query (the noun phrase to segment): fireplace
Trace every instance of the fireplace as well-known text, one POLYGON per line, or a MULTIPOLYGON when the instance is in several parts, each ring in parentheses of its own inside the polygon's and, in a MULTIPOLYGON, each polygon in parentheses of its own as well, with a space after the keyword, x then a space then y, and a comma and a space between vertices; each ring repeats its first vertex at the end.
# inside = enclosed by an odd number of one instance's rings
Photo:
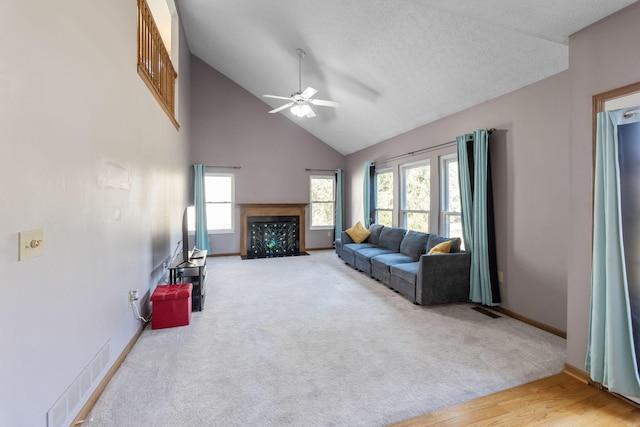
POLYGON ((251 216, 247 218, 247 258, 261 258, 299 255, 299 216, 251 216))
POLYGON ((240 253, 243 259, 261 258, 302 255, 306 254, 305 249, 305 209, 307 204, 299 203, 295 204, 239 204, 241 211, 241 230, 240 253))

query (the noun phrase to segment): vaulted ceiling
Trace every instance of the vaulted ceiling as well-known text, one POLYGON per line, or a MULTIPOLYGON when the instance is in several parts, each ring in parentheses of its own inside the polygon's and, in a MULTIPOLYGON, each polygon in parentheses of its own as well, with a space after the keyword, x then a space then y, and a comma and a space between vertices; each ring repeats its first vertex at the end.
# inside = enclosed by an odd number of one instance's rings
POLYGON ((568 37, 573 33, 637 1, 635 0, 344 0, 176 0, 192 53, 265 102, 265 113, 287 101, 263 98, 265 94, 288 96, 299 89, 297 47, 308 53, 302 61, 302 89, 309 86, 319 90, 315 98, 340 101, 340 108, 314 107, 316 118, 296 117, 288 109, 279 112, 344 155, 354 152, 420 126, 543 79, 568 68, 568 37))

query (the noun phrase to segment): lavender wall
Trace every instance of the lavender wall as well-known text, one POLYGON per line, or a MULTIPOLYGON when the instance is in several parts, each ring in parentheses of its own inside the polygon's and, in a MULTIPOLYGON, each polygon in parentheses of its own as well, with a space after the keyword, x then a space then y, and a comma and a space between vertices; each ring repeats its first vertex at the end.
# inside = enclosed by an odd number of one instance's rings
MULTIPOLYGON (((349 203, 345 223, 346 227, 363 218, 362 201, 363 162, 379 160, 454 140, 456 136, 481 128, 498 128, 491 140, 496 229, 499 270, 504 271, 504 282, 501 286, 502 306, 519 314, 562 330, 566 330, 566 276, 569 193, 569 72, 563 72, 537 83, 424 126, 348 156, 346 166, 349 175, 345 178, 349 203)), ((403 162, 415 161, 419 157, 408 157, 403 162)), ((394 162, 393 166, 397 169, 400 162, 394 162)))
MULTIPOLYGON (((0 191, 3 207, 0 211, 0 268, 3 284, 0 306, 0 426, 46 426, 46 413, 104 346, 108 344, 107 365, 91 384, 91 392, 140 327, 128 305, 128 290, 138 289, 142 297, 163 278, 162 261, 169 257, 180 238, 181 212, 186 202, 189 113, 188 90, 179 90, 179 117, 183 129, 177 132, 136 72, 136 2, 126 1, 102 2, 55 2, 39 0, 32 2, 3 2, 0 24, 0 120, 2 156, 0 162, 0 191), (18 262, 18 231, 44 228, 45 255, 18 262), (128 173, 129 188, 116 188, 115 171, 128 173)), ((178 88, 188 88, 189 65, 187 45, 182 38, 178 88)), ((76 397, 83 405, 88 395, 76 397)))
POLYGON ((590 303, 590 285, 592 226, 592 96, 613 89, 640 81, 640 25, 640 4, 637 3, 570 37, 571 121, 570 160, 570 210, 571 214, 568 268, 568 336, 567 363, 584 370, 587 345, 590 303))
MULTIPOLYGON (((282 114, 268 114, 269 106, 193 55, 191 63, 192 138, 190 162, 214 166, 218 165, 242 167, 234 171, 236 179, 236 203, 309 203, 309 176, 319 172, 306 172, 305 168, 324 169, 343 168, 344 157, 336 151, 286 118, 282 114)), ((231 234, 217 234, 209 236, 213 253, 239 253, 239 209, 236 209, 236 232, 231 234)), ((307 249, 332 247, 333 231, 306 231, 306 245, 307 249)), ((310 120, 305 118, 295 120, 310 120)))

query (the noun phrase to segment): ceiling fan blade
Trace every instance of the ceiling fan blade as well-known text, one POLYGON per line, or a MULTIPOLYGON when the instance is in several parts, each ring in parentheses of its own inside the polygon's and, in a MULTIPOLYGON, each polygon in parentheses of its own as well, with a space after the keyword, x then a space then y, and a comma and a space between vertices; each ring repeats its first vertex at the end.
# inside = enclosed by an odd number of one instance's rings
POLYGON ((263 97, 278 99, 289 100, 291 100, 291 97, 287 97, 271 95, 263 95, 263 97))
POLYGON ((336 101, 324 100, 310 99, 309 102, 314 105, 332 107, 337 107, 341 104, 340 103, 336 101))
POLYGON ((316 115, 313 110, 309 107, 309 110, 306 115, 307 118, 312 118, 316 116, 316 115))
POLYGON ((318 91, 315 89, 311 87, 307 87, 301 94, 302 97, 307 99, 313 97, 318 91))
POLYGON ((271 113, 276 113, 290 107, 295 104, 294 102, 290 102, 284 105, 274 109, 268 112, 271 113))

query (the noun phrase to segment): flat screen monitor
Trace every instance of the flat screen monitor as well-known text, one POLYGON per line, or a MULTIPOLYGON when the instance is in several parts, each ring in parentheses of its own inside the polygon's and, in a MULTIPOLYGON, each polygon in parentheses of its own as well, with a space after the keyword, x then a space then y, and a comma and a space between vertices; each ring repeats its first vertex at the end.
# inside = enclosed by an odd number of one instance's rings
POLYGON ((189 243, 188 220, 188 208, 185 208, 183 213, 182 230, 182 249, 183 254, 182 259, 182 264, 186 266, 190 265, 194 265, 190 260, 191 256, 191 252, 189 249, 189 243))

